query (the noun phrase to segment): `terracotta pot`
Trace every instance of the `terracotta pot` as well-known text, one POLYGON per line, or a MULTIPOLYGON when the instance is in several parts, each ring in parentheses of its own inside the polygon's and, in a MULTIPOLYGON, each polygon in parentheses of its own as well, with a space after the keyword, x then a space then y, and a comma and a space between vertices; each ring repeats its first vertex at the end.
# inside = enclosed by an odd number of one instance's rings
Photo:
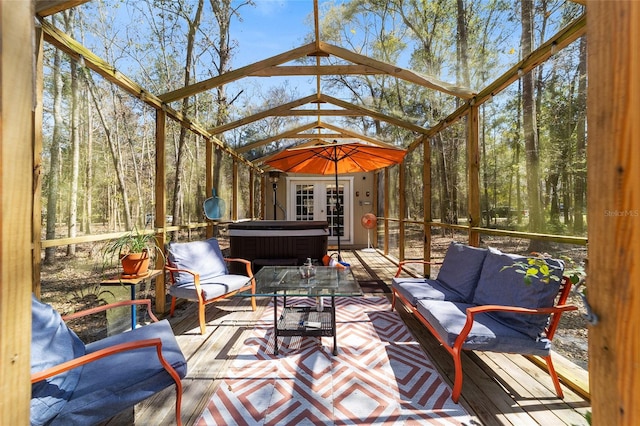
POLYGON ((121 260, 123 271, 123 275, 132 276, 137 276, 146 274, 148 270, 150 260, 148 251, 144 251, 140 253, 131 253, 126 255, 121 258, 121 260))

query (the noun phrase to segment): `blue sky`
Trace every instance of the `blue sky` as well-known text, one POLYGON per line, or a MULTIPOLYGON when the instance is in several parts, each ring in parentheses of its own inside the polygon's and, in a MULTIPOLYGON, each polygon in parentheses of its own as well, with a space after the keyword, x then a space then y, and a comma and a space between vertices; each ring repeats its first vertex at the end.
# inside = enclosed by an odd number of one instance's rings
MULTIPOLYGON (((234 67, 239 67, 262 60, 304 44, 304 36, 314 30, 309 24, 313 21, 313 0, 255 0, 255 6, 244 6, 239 10, 243 22, 234 21, 231 30, 233 37, 240 43, 234 63, 234 67)), ((235 6, 239 1, 233 1, 235 6)))

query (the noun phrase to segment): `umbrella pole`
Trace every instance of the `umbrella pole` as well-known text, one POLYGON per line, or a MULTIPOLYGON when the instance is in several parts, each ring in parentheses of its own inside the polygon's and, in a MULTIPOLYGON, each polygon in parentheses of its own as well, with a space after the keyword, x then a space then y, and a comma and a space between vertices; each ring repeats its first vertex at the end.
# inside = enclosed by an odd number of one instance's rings
POLYGON ((336 213, 337 221, 337 231, 338 253, 338 261, 342 261, 341 254, 340 226, 340 206, 341 206, 339 197, 338 176, 338 164, 337 151, 337 147, 334 147, 335 153, 334 163, 335 165, 335 181, 336 201, 337 215, 336 213))

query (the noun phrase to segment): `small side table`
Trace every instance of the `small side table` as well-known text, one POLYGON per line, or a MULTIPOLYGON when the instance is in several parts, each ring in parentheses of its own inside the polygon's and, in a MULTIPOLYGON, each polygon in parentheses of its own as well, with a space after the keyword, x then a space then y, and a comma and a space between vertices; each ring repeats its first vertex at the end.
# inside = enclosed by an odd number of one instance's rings
MULTIPOLYGON (((134 277, 118 276, 101 281, 100 285, 106 287, 110 287, 110 292, 113 296, 114 301, 122 300, 128 297, 132 300, 136 300, 136 296, 139 285, 147 288, 153 279, 163 273, 163 270, 149 270, 147 274, 140 276, 134 277), (117 291, 120 289, 125 290, 128 285, 130 294, 128 295, 123 291, 117 291)), ((114 312, 114 318, 107 318, 108 322, 108 334, 113 334, 113 332, 120 332, 125 330, 120 330, 122 326, 119 321, 122 317, 122 313, 114 312)), ((137 306, 131 305, 131 329, 135 328, 137 324, 137 306)), ((119 311, 118 307, 112 311, 119 311)))

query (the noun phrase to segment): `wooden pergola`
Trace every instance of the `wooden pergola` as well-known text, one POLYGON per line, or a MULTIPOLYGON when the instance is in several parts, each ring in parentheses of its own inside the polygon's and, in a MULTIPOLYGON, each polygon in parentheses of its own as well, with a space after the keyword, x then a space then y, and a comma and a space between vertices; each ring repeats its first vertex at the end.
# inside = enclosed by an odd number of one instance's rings
MULTIPOLYGON (((260 170, 236 152, 227 148, 216 138, 217 134, 268 115, 297 114, 292 108, 310 103, 323 102, 338 106, 339 110, 318 110, 312 127, 319 126, 339 134, 349 135, 349 131, 321 122, 322 114, 364 114, 407 128, 421 134, 409 148, 428 147, 423 141, 466 115, 468 129, 467 152, 469 172, 469 243, 478 244, 480 211, 478 176, 478 107, 487 99, 548 58, 554 48, 561 48, 587 33, 589 49, 588 130, 589 300, 600 321, 589 329, 590 377, 594 424, 636 424, 640 419, 636 386, 638 369, 640 338, 633 324, 640 315, 638 287, 633 278, 640 269, 640 219, 638 215, 640 194, 640 148, 634 138, 640 131, 640 31, 635 23, 640 22, 640 3, 632 1, 587 2, 587 16, 577 20, 478 94, 415 74, 408 70, 374 60, 319 41, 292 50, 268 59, 160 96, 148 93, 60 31, 43 22, 41 28, 36 28, 34 16, 44 16, 84 2, 80 0, 64 1, 6 2, 0 3, 1 50, 0 95, 1 151, 0 186, 2 195, 1 224, 0 340, 1 382, 0 424, 27 424, 29 416, 30 293, 39 279, 40 243, 40 172, 42 88, 42 45, 44 40, 76 59, 82 55, 87 66, 156 110, 157 141, 164 140, 165 122, 168 116, 209 141, 207 161, 211 161, 213 148, 223 149, 238 162, 244 162, 258 174, 260 170), (319 93, 213 129, 206 129, 169 107, 168 103, 249 75, 317 75, 335 73, 386 73, 466 100, 459 109, 433 128, 425 129, 319 93), (339 69, 324 67, 284 67, 279 65, 306 55, 333 55, 354 63, 339 69), (630 213, 623 215, 606 214, 613 211, 630 213)), ((156 181, 156 218, 165 218, 165 181, 156 181)), ((158 176, 163 176, 164 144, 157 146, 158 176)), ((294 137, 310 128, 300 128, 286 136, 294 137)), ((162 241, 167 230, 157 223, 162 241)), ((211 175, 207 175, 207 191, 212 187, 211 175)))

